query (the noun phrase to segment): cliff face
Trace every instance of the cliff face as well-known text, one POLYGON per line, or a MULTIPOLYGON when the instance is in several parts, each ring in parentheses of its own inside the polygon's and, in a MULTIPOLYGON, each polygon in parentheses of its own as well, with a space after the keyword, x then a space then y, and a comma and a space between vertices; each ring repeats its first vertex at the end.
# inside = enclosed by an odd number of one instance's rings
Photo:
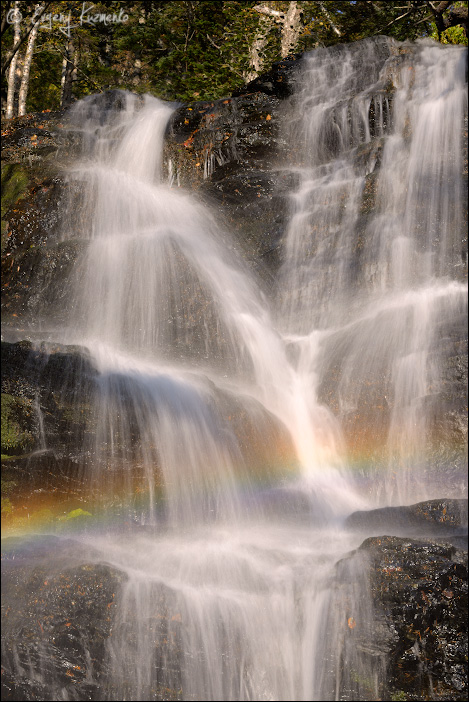
MULTIPOLYGON (((82 193, 63 173, 80 149, 80 138, 68 128, 66 115, 42 113, 13 120, 5 125, 2 173, 2 308, 4 328, 2 347, 2 421, 8 441, 1 451, 8 454, 1 473, 5 487, 2 514, 7 521, 27 493, 69 490, 80 481, 79 468, 84 439, 93 431, 90 404, 96 375, 84 348, 57 346, 53 331, 73 314, 69 280, 84 243, 64 219, 65 203, 79 204, 82 193), (21 339, 50 342, 39 349, 21 339)), ((234 234, 233 245, 253 269, 268 297, 278 277, 284 239, 290 213, 290 194, 299 181, 294 169, 283 168, 291 160, 291 148, 283 122, 304 61, 300 59, 281 62, 238 94, 219 101, 190 103, 176 108, 168 127, 164 157, 166 171, 174 186, 192 189, 215 211, 222 226, 234 234)), ((376 643, 360 639, 363 654, 384 662, 389 682, 383 693, 398 699, 466 699, 464 629, 467 611, 467 563, 463 551, 468 518, 456 520, 444 533, 434 529, 421 529, 415 538, 415 512, 438 512, 437 522, 446 523, 447 505, 436 501, 408 513, 399 513, 392 524, 388 514, 352 516, 348 529, 364 527, 364 543, 359 554, 370 575, 370 591, 376 614, 376 643)), ((64 688, 77 689, 71 670, 90 699, 99 699, 99 679, 106 674, 98 667, 102 647, 111 630, 108 608, 123 576, 92 564, 69 571, 68 581, 57 570, 47 584, 43 570, 19 571, 9 562, 6 583, 12 586, 7 603, 15 615, 6 621, 7 670, 5 699, 35 699, 43 693, 40 685, 16 673, 12 651, 20 640, 20 660, 26 669, 29 658, 55 666, 54 676, 62 680, 64 688), (44 633, 33 622, 52 589, 65 593, 59 602, 44 645, 44 633), (11 602, 18 578, 27 580, 30 590, 31 620, 26 627, 11 602), (92 684, 83 674, 86 664, 84 651, 75 652, 78 639, 93 641, 99 628, 93 656, 96 674, 92 684), (72 632, 65 620, 76 616, 75 602, 80 589, 89 594, 84 618, 72 632), (97 595, 92 592, 96 578, 102 579, 106 587, 97 595)), ((439 464, 459 466, 467 447, 467 341, 464 312, 457 321, 441 319, 437 352, 444 357, 443 374, 431 399, 439 409, 434 418, 432 459, 439 464)), ((352 246, 354 268, 363 266, 363 240, 378 199, 377 184, 382 161, 383 134, 374 128, 375 113, 370 112, 371 139, 356 151, 356 168, 366 174, 352 246)), ((390 413, 378 383, 372 408, 361 399, 357 413, 344 418, 344 432, 351 445, 368 439, 390 413)), ((340 414, 336 361, 332 357, 319 391, 319 400, 340 414)), ((358 670, 343 684, 364 694, 366 686, 358 670)), ((457 250, 454 261, 460 281, 464 279, 465 260, 457 250)), ((359 639, 360 626, 350 626, 350 647, 359 639)), ((392 105, 394 89, 390 75, 385 94, 392 105)))
MULTIPOLYGON (((211 102, 196 102, 176 108, 168 125, 164 158, 165 171, 174 186, 193 190, 214 211, 221 226, 230 232, 228 239, 252 269, 268 297, 277 296, 284 252, 285 238, 299 177, 293 165, 303 163, 305 155, 292 137, 298 125, 292 122, 292 94, 298 89, 304 58, 277 63, 269 74, 255 80, 237 95, 211 102)), ((25 116, 6 125, 4 140, 2 219, 3 332, 6 342, 28 338, 55 342, 54 329, 73 316, 70 281, 83 246, 78 220, 71 227, 65 212, 82 207, 80 186, 64 176, 64 168, 80 150, 80 138, 76 132, 67 128, 66 116, 46 114, 25 116)), ((369 256, 371 228, 384 193, 379 192, 382 170, 383 142, 392 127, 392 109, 401 63, 411 48, 394 50, 383 37, 375 42, 380 61, 387 59, 387 73, 371 98, 367 119, 370 135, 354 151, 353 170, 363 176, 363 187, 358 204, 357 218, 350 232, 347 275, 365 286, 376 286, 376 279, 388 275, 381 261, 369 256)), ((441 365, 441 373, 425 400, 431 424, 431 460, 446 465, 456 478, 465 459, 467 440, 467 339, 465 310, 454 316, 438 313, 436 337, 429 352, 429 362, 441 365)), ((324 362, 318 398, 338 416, 351 451, 359 460, 364 447, 373 454, 375 445, 384 442, 392 411, 381 367, 366 368, 368 393, 360 392, 364 381, 358 372, 347 391, 353 395, 355 412, 343 411, 342 359, 332 351, 324 362)), ((454 280, 465 281, 467 265, 464 240, 451 248, 446 266, 454 280)), ((317 242, 305 251, 300 268, 308 269, 314 287, 317 270, 308 262, 328 235, 315 221, 317 242)), ((333 249, 324 254, 324 276, 338 276, 333 249)), ((334 151, 334 135, 324 130, 324 154, 327 159, 334 151)), ((120 109, 119 93, 108 93, 101 98, 109 108, 120 109)), ((298 289, 287 294, 300 298, 306 286, 298 274, 298 289)), ((329 301, 318 299, 308 290, 313 299, 313 314, 329 301)), ((422 244, 421 260, 429 254, 422 244)), ((339 342, 337 348, 345 348, 350 341, 339 342)), ((467 159, 464 166, 467 179, 467 159)))

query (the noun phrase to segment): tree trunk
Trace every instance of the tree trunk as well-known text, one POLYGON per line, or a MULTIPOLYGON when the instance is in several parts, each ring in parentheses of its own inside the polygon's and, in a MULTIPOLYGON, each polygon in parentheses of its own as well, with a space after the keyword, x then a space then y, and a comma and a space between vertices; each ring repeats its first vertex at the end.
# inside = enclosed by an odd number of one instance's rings
POLYGON ((70 106, 73 96, 72 90, 74 75, 76 76, 76 68, 74 60, 75 50, 73 40, 69 40, 66 44, 62 67, 61 88, 61 100, 60 104, 61 108, 66 108, 70 106))
MULTIPOLYGON (((34 26, 29 36, 24 62, 18 101, 18 113, 20 116, 26 114, 26 103, 29 86, 30 71, 36 38, 38 30, 39 22, 37 22, 34 26)), ((35 9, 38 10, 40 6, 38 4, 35 9)))
POLYGON ((318 4, 321 10, 331 26, 334 32, 340 37, 342 36, 342 33, 334 22, 331 16, 323 2, 318 2, 318 4))
POLYGON ((264 63, 263 51, 267 43, 268 35, 272 27, 273 21, 269 18, 261 18, 259 28, 250 47, 249 54, 249 61, 250 67, 248 71, 244 72, 243 77, 246 83, 247 83, 253 80, 261 73, 264 63))
POLYGON ((298 6, 302 4, 295 1, 290 1, 288 10, 285 15, 283 22, 281 41, 281 57, 284 58, 294 51, 294 50, 297 45, 301 27, 301 21, 302 9, 298 6))
MULTIPOLYGON (((42 6, 37 15, 35 14, 31 21, 31 26, 21 37, 21 31, 19 35, 15 35, 15 39, 11 50, 5 54, 6 56, 1 65, 1 75, 4 76, 9 68, 14 57, 18 52, 21 46, 29 37, 30 33, 52 3, 53 2, 47 2, 42 6)), ((5 25, 2 19, 2 36, 8 27, 7 14, 4 15, 5 25)))
MULTIPOLYGON (((9 66, 7 99, 6 118, 11 118, 14 116, 14 112, 17 77, 17 67, 18 53, 16 52, 13 57, 9 66)), ((20 42, 20 25, 19 2, 16 0, 14 7, 16 12, 14 24, 14 45, 20 42)))

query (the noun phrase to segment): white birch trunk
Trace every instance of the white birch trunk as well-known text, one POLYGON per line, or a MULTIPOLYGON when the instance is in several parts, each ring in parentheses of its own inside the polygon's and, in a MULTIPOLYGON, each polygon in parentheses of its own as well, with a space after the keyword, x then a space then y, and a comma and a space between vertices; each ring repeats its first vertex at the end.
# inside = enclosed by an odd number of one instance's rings
MULTIPOLYGON (((35 43, 38 31, 39 22, 34 24, 34 25, 29 36, 24 62, 18 101, 18 113, 20 116, 26 114, 26 103, 29 85, 30 72, 35 43)), ((40 6, 38 4, 35 9, 38 10, 40 6)))
POLYGON ((288 10, 285 15, 283 22, 281 41, 281 57, 284 58, 294 51, 294 50, 297 45, 301 28, 301 22, 300 22, 302 13, 301 4, 295 1, 290 1, 288 10))
MULTIPOLYGON (((9 69, 8 78, 7 104, 6 111, 6 118, 11 118, 14 116, 14 112, 17 78, 17 71, 18 51, 12 58, 9 69)), ((13 47, 20 41, 20 27, 19 2, 15 1, 14 7, 16 14, 14 24, 14 40, 13 47)))
POLYGON ((267 38, 273 23, 269 18, 261 18, 259 29, 250 47, 250 69, 244 73, 243 77, 246 83, 247 83, 253 80, 261 73, 264 63, 263 51, 267 43, 267 38))
POLYGON ((71 104, 72 96, 72 88, 74 73, 76 74, 76 67, 74 62, 75 50, 74 45, 72 40, 69 40, 65 47, 65 53, 62 64, 61 89, 61 100, 60 104, 61 108, 66 108, 71 104))
POLYGON ((324 15, 327 19, 333 30, 339 37, 343 35, 342 34, 341 32, 334 22, 330 14, 325 6, 323 2, 319 2, 318 4, 322 11, 324 15))

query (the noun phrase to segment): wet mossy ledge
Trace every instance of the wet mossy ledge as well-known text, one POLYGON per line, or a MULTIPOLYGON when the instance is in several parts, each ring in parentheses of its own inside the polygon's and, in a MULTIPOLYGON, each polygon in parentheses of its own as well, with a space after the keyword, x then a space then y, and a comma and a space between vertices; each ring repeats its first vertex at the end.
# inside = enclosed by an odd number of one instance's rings
POLYGON ((40 348, 35 348, 30 340, 16 343, 1 342, 2 414, 2 453, 11 458, 23 456, 34 450, 47 448, 66 451, 79 446, 80 436, 79 428, 86 423, 86 412, 92 396, 94 380, 97 374, 90 362, 87 349, 83 347, 42 344, 40 348), (70 440, 74 433, 78 433, 76 441, 70 440))

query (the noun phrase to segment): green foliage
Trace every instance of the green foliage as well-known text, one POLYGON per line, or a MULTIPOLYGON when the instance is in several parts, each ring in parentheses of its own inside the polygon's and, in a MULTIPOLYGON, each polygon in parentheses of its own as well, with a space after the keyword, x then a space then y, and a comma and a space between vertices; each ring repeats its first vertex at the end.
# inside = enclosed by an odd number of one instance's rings
POLYGON ((60 90, 61 62, 60 55, 52 50, 47 48, 46 44, 43 49, 39 44, 39 49, 35 53, 30 76, 30 86, 28 96, 27 106, 29 112, 39 112, 45 109, 56 110, 60 109, 60 90))
POLYGON ((462 26, 451 27, 444 31, 438 40, 438 33, 436 25, 433 22, 433 31, 431 35, 430 34, 431 38, 443 44, 463 45, 468 46, 468 39, 464 32, 464 30, 462 26))
POLYGON ((248 64, 249 43, 246 30, 253 32, 258 17, 246 3, 203 2, 169 2, 157 3, 159 10, 150 14, 142 21, 134 22, 132 35, 123 24, 117 31, 118 39, 116 46, 121 54, 131 51, 135 43, 146 48, 138 54, 142 65, 142 79, 138 81, 134 73, 127 71, 125 78, 139 90, 145 89, 160 97, 170 100, 212 99, 228 94, 236 87, 244 82, 243 72, 248 64))
MULTIPOLYGON (((287 1, 197 1, 162 0, 142 2, 97 2, 91 12, 82 18, 83 2, 52 2, 47 12, 70 16, 71 34, 67 37, 67 28, 56 23, 48 27, 43 23, 38 33, 31 73, 27 107, 30 112, 60 107, 62 63, 71 40, 76 68, 73 85, 75 99, 109 89, 125 89, 140 93, 147 92, 171 101, 214 99, 228 95, 243 84, 253 69, 253 49, 255 42, 263 63, 261 71, 268 71, 273 62, 280 59, 282 18, 260 12, 259 5, 271 12, 286 13, 291 3, 287 1), (120 16, 127 15, 126 21, 88 21, 95 15, 120 16)), ((327 0, 323 2, 305 0, 299 3, 302 11, 300 33, 294 53, 339 43, 355 41, 378 34, 386 34, 400 41, 430 36, 439 40, 432 13, 427 2, 389 2, 385 0, 347 2, 343 0, 327 0)), ((468 44, 462 26, 455 26, 442 33, 440 41, 446 44, 468 44)), ((24 30, 35 6, 29 2, 20 2, 24 30)), ((2 61, 12 46, 13 34, 11 25, 5 34, 2 49, 2 61)), ((7 85, 4 77, 1 90, 6 93, 7 85)), ((452 3, 463 7, 468 3, 452 3)))
POLYGON ((31 411, 29 406, 25 401, 7 394, 1 393, 1 452, 7 455, 18 455, 31 450, 34 440, 33 436, 27 428, 29 421, 31 411))

